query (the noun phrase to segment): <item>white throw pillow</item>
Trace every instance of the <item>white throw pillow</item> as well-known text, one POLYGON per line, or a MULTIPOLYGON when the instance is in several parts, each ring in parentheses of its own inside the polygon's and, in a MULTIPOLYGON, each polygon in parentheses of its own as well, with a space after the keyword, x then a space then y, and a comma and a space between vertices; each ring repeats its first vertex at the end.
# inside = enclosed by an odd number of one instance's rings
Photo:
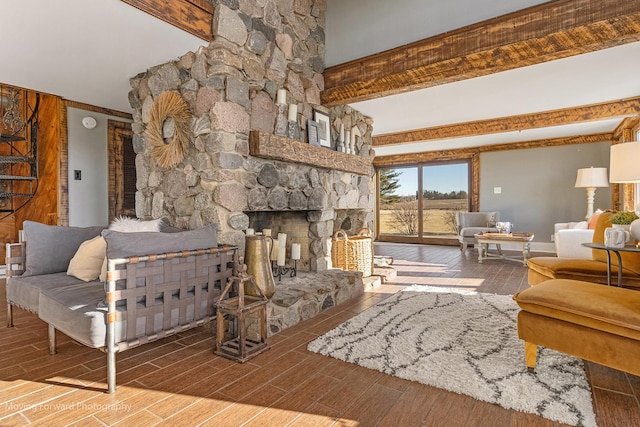
POLYGON ((102 266, 106 258, 106 241, 101 235, 82 243, 68 265, 67 275, 75 276, 75 277, 86 282, 98 279, 101 272, 102 266))
POLYGON ((139 219, 120 216, 114 219, 108 229, 121 232, 159 232, 162 222, 162 218, 154 220, 143 221, 139 219))

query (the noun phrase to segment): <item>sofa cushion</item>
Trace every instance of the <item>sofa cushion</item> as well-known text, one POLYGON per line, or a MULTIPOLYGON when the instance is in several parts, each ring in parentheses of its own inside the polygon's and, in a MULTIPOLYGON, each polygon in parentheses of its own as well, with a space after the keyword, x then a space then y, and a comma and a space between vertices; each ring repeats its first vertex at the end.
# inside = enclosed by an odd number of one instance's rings
POLYGON ((81 243, 99 235, 104 227, 76 227, 52 226, 30 221, 24 221, 23 226, 26 242, 26 255, 24 276, 66 272, 70 261, 75 254, 81 243))
MULTIPOLYGON (((79 342, 90 347, 99 348, 106 346, 106 321, 108 309, 104 301, 105 293, 102 286, 96 286, 95 282, 81 282, 78 284, 47 289, 42 292, 38 307, 38 315, 44 321, 52 325, 61 332, 79 342)), ((157 308, 163 307, 161 297, 153 303, 145 305, 145 298, 135 303, 135 309, 139 310, 135 328, 134 336, 128 337, 126 316, 127 302, 123 300, 116 301, 116 310, 120 312, 115 323, 115 342, 118 343, 172 328, 180 324, 180 310, 184 310, 183 326, 194 320, 193 298, 186 298, 185 302, 190 299, 192 304, 177 306, 166 312, 157 308), (169 322, 164 322, 165 313, 170 317, 169 322), (147 322, 154 323, 147 326, 147 322)), ((202 301, 201 312, 205 314, 209 311, 206 298, 202 301)))
MULTIPOLYGON (((530 259, 526 262, 529 268, 528 275, 528 283, 533 286, 551 279, 570 279, 595 283, 607 284, 607 280, 606 263, 598 261, 582 259, 561 259, 554 257, 535 257, 530 259)), ((622 274, 624 287, 632 287, 636 288, 640 287, 640 275, 623 267, 622 274)), ((614 284, 617 283, 617 266, 612 266, 611 279, 614 284)))
POLYGON ((217 224, 212 224, 201 229, 170 233, 143 232, 137 233, 125 233, 109 230, 104 230, 102 234, 106 241, 107 245, 107 255, 109 259, 125 258, 133 256, 144 256, 144 255, 212 248, 217 247, 217 224))
POLYGON ((86 241, 81 244, 76 253, 69 263, 67 274, 74 276, 84 281, 91 281, 96 280, 100 276, 102 267, 106 260, 106 242, 102 236, 97 236, 94 238, 86 241))
POLYGON ((484 227, 466 227, 461 229, 459 235, 463 237, 473 237, 476 235, 474 234, 479 234, 487 232, 498 232, 498 228, 484 227))
POLYGON ((550 280, 515 294, 513 298, 524 311, 576 324, 590 328, 640 340, 640 292, 622 288, 605 286, 576 280, 550 280))
MULTIPOLYGON (((603 212, 598 216, 594 230, 593 241, 595 243, 604 243, 604 230, 611 226, 610 218, 613 213, 609 211, 605 211, 607 212, 603 212)), ((606 252, 602 250, 592 249, 592 259, 606 263, 606 252)))
MULTIPOLYGON (((75 277, 67 275, 65 272, 34 276, 12 276, 7 280, 6 287, 7 301, 14 305, 21 307, 35 313, 38 313, 39 301, 39 294, 44 290, 62 287, 72 284, 84 283, 75 277)), ((102 292, 104 297, 104 292, 101 286, 97 286, 102 292)))
MULTIPOLYGON (((604 211, 599 216, 594 233, 593 242, 604 243, 604 235, 605 229, 612 226, 610 219, 614 212, 610 211, 604 211)), ((640 275, 640 253, 628 252, 620 252, 623 270, 629 270, 640 275)), ((605 250, 592 249, 593 259, 606 263, 607 261, 605 250)), ((614 254, 611 254, 611 262, 612 266, 617 266, 618 263, 617 258, 614 254)))
MULTIPOLYGON (((47 289, 41 293, 38 309, 38 314, 40 318, 68 336, 85 345, 95 348, 100 348, 106 346, 106 326, 107 306, 101 303, 105 297, 104 288, 92 282, 81 282, 78 284, 47 289)), ((121 341, 124 334, 122 321, 117 321, 116 326, 116 342, 121 341)), ((122 311, 126 307, 119 307, 118 311, 122 311)))

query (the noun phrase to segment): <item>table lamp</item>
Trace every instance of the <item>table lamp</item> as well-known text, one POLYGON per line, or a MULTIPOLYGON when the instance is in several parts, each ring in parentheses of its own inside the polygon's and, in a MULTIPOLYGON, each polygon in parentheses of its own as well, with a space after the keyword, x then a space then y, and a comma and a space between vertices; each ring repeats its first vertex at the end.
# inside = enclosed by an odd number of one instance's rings
MULTIPOLYGON (((610 151, 610 172, 609 181, 612 183, 622 183, 631 184, 640 182, 640 167, 637 160, 640 159, 640 142, 627 142, 618 144, 612 145, 610 151)), ((640 241, 640 220, 636 220, 631 224, 630 231, 634 239, 640 241)), ((636 214, 640 212, 640 201, 635 207, 636 214)), ((636 194, 636 201, 638 199, 636 194)))
POLYGON ((591 167, 587 168, 578 169, 577 173, 577 177, 575 185, 576 188, 586 188, 587 194, 587 212, 585 217, 587 221, 593 214, 594 209, 593 208, 596 188, 601 187, 608 187, 609 183, 607 179, 607 168, 597 168, 591 167))

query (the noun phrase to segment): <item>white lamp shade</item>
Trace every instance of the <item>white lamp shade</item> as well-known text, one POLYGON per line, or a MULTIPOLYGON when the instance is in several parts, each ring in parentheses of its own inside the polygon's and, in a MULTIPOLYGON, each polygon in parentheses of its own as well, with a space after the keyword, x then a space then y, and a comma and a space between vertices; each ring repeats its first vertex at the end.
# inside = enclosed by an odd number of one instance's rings
POLYGON ((609 181, 613 183, 633 183, 640 182, 640 142, 629 142, 612 145, 610 151, 610 176, 609 181))
POLYGON ((578 169, 576 181, 575 186, 576 188, 599 187, 609 187, 609 182, 607 178, 607 168, 597 168, 591 167, 587 168, 578 169))

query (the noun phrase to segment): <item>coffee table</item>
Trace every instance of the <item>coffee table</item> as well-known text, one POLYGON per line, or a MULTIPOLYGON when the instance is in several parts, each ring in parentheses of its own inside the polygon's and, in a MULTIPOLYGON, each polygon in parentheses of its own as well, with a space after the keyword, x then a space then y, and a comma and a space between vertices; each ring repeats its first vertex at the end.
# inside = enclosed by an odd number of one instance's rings
POLYGON ((534 234, 530 233, 482 233, 473 235, 477 239, 478 261, 481 264, 485 259, 494 258, 518 262, 526 266, 526 260, 531 257, 530 250, 530 242, 534 239, 534 234), (517 243, 522 245, 522 258, 504 255, 501 248, 501 243, 517 243), (495 244, 497 253, 489 252, 489 244, 495 244))

